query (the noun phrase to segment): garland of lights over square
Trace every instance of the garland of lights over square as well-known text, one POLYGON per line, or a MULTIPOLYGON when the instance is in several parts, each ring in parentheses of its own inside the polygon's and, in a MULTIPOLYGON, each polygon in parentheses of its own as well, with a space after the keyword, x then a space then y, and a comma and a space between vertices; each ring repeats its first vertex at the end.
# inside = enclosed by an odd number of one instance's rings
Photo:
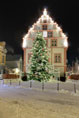
POLYGON ((60 76, 64 76, 64 75, 66 71, 66 64, 67 56, 68 42, 68 38, 61 28, 48 14, 46 9, 44 9, 43 14, 38 20, 37 22, 33 24, 31 28, 29 29, 27 33, 23 38, 23 42, 22 46, 24 51, 24 64, 23 68, 24 72, 27 72, 28 74, 28 70, 30 63, 29 61, 32 54, 31 50, 33 45, 33 42, 36 37, 37 32, 41 32, 43 36, 43 37, 46 41, 47 49, 49 53, 49 62, 52 63, 50 64, 54 66, 54 68, 58 68, 60 71, 60 76))

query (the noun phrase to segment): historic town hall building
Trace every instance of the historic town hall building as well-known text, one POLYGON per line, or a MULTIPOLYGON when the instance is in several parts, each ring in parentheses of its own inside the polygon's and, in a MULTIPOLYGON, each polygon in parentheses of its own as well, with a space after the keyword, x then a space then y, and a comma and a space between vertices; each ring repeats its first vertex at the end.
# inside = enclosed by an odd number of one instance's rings
POLYGON ((47 43, 47 48, 49 52, 49 60, 52 66, 53 64, 55 68, 59 68, 60 70, 61 76, 63 76, 66 71, 66 67, 67 53, 68 42, 67 41, 68 38, 67 37, 63 32, 61 28, 59 27, 57 23, 53 21, 51 17, 47 14, 47 10, 45 9, 44 8, 43 14, 38 20, 37 22, 33 24, 33 26, 29 29, 27 34, 23 37, 23 41, 24 57, 24 72, 28 72, 29 62, 30 57, 32 53, 31 52, 32 47, 33 43, 34 38, 35 39, 37 31, 38 32, 42 32, 42 34, 47 43))

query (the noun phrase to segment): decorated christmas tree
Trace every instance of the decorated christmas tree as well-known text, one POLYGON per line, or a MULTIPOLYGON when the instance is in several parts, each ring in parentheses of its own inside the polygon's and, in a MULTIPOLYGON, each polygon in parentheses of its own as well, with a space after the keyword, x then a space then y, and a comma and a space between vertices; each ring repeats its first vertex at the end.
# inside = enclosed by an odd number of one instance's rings
POLYGON ((30 77, 29 75, 30 79, 41 81, 45 80, 45 81, 49 80, 51 75, 50 72, 50 65, 48 61, 48 55, 46 46, 46 42, 43 37, 41 33, 37 33, 36 39, 35 39, 33 43, 32 54, 30 61, 30 74, 29 72, 30 77))

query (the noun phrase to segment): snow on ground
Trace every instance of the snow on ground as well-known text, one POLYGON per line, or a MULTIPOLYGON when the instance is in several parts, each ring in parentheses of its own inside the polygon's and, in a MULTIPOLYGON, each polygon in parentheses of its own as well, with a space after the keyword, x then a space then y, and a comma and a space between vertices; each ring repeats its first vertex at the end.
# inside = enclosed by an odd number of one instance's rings
POLYGON ((30 82, 21 82, 21 83, 20 87, 18 83, 12 83, 12 85, 9 83, 3 85, 1 81, 0 84, 0 118, 79 118, 79 87, 77 82, 77 93, 75 94, 73 90, 73 84, 72 82, 60 83, 60 89, 59 91, 55 90, 57 89, 57 83, 55 82, 51 82, 45 83, 45 90, 42 91, 41 87, 41 83, 33 81, 32 86, 32 88, 30 88, 30 82))

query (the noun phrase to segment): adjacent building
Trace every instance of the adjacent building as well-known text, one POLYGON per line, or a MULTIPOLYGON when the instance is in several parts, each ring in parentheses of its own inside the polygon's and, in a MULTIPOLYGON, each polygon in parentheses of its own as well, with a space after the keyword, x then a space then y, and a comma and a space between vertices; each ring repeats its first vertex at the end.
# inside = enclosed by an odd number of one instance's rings
POLYGON ((22 56, 21 55, 17 55, 7 54, 6 59, 7 72, 10 73, 20 74, 22 71, 22 56))
POLYGON ((48 14, 46 9, 44 9, 43 14, 38 20, 37 22, 33 24, 31 28, 29 29, 27 33, 23 38, 23 42, 24 58, 24 64, 23 69, 24 67, 24 72, 28 72, 29 64, 30 64, 29 61, 32 54, 31 50, 32 48, 33 42, 36 37, 37 32, 41 32, 43 36, 46 41, 47 48, 49 53, 49 61, 51 64, 52 65, 56 68, 58 68, 60 71, 61 76, 64 76, 64 74, 66 71, 66 66, 67 56, 68 40, 67 42, 68 38, 65 34, 64 34, 62 30, 56 22, 54 22, 54 21, 48 14))
POLYGON ((7 51, 5 47, 6 43, 4 42, 0 42, 0 73, 3 73, 5 71, 6 61, 6 55, 7 51))

